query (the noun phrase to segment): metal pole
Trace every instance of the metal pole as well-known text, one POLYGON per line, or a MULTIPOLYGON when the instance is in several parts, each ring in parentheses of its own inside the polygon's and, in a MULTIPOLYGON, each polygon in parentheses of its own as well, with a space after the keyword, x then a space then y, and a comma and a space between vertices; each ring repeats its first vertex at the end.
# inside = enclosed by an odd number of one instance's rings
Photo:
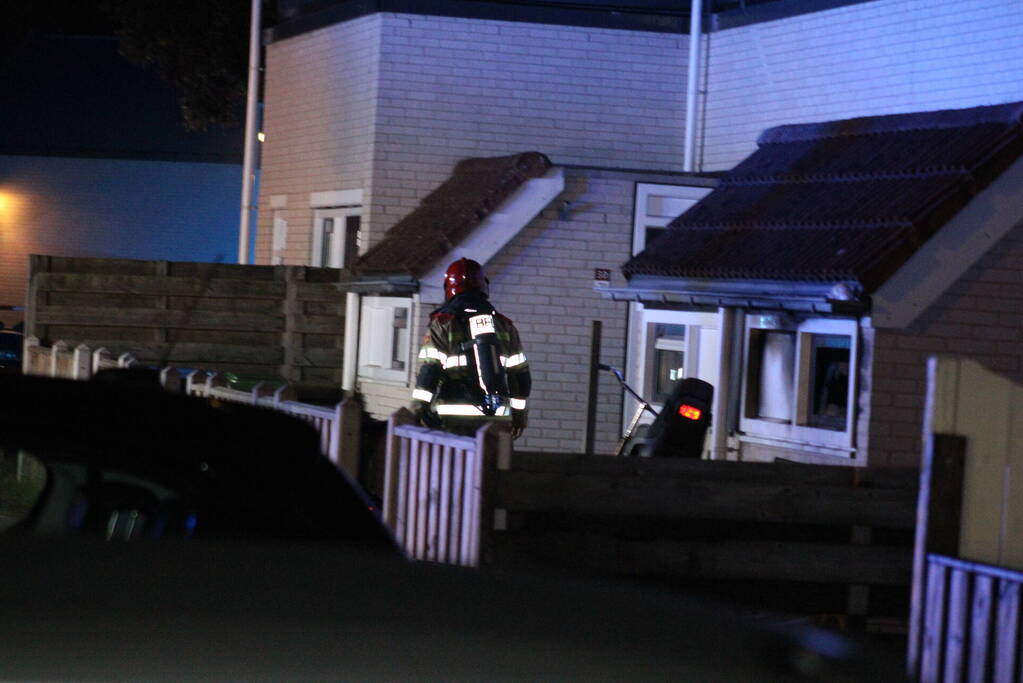
POLYGON ((251 9, 248 84, 245 127, 245 137, 239 242, 238 247, 238 264, 245 264, 249 263, 250 227, 253 204, 252 198, 255 175, 254 169, 257 143, 256 117, 258 104, 258 96, 260 57, 261 0, 252 0, 251 9))
POLYGON ((690 30, 686 103, 686 116, 684 138, 684 149, 683 172, 695 172, 696 123, 698 90, 700 63, 700 48, 702 28, 702 0, 692 0, 690 12, 690 30))
POLYGON ((602 320, 592 320, 591 347, 587 396, 583 451, 587 455, 592 455, 594 451, 594 444, 599 372, 599 363, 601 348, 602 320))

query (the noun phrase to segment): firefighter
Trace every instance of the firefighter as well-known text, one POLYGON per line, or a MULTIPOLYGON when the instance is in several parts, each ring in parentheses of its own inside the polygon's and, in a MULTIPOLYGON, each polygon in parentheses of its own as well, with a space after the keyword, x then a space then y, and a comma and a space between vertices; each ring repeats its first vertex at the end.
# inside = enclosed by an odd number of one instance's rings
POLYGON ((511 320, 497 312, 489 300, 489 283, 479 262, 463 258, 450 263, 444 278, 445 303, 431 313, 429 327, 419 353, 420 366, 412 396, 412 410, 425 426, 471 435, 487 421, 495 421, 509 425, 513 439, 520 437, 527 424, 527 401, 531 386, 531 377, 518 333, 511 320))

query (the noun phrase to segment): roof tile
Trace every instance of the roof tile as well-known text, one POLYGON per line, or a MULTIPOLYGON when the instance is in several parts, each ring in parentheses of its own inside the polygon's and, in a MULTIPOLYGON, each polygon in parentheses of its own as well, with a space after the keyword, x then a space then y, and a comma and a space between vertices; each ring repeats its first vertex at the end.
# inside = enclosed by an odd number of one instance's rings
POLYGON ((853 281, 869 292, 877 288, 927 239, 1023 151, 1023 102, 985 107, 872 117, 770 128, 759 137, 759 149, 723 177, 718 188, 669 224, 669 230, 622 267, 627 278, 640 274, 687 278, 768 279, 802 281, 853 281))

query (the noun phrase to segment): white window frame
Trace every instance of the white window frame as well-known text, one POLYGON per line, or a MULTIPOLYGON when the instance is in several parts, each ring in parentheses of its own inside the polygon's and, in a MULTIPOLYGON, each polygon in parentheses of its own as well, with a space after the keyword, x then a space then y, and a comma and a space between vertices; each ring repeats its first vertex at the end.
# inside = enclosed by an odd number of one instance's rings
POLYGON ((701 199, 712 191, 712 187, 685 185, 672 185, 645 183, 637 183, 635 193, 632 254, 634 255, 642 251, 645 246, 646 231, 648 227, 662 228, 694 205, 701 199))
POLYGON ((273 223, 272 230, 271 259, 271 265, 280 265, 284 264, 287 247, 288 222, 282 209, 274 209, 272 213, 272 219, 273 223))
MULTIPOLYGON (((342 268, 345 262, 346 226, 348 217, 362 216, 362 206, 339 206, 314 209, 312 240, 310 262, 314 267, 342 268), (331 241, 330 253, 325 260, 323 252, 323 237, 327 219, 332 219, 334 227, 334 237, 331 241)), ((362 247, 356 247, 358 252, 362 247)))
MULTIPOLYGON (((700 332, 702 328, 718 330, 719 320, 716 313, 659 309, 651 309, 640 306, 637 314, 629 321, 636 334, 630 338, 632 351, 626 373, 628 383, 647 400, 653 399, 653 354, 655 343, 648 333, 651 325, 660 324, 685 325, 686 335, 683 344, 685 377, 695 377, 706 379, 707 373, 698 372, 700 361, 700 332)), ((640 404, 629 396, 625 402, 623 416, 626 427, 640 404)), ((653 416, 646 412, 638 424, 652 423, 653 416)), ((651 401, 651 406, 659 412, 662 404, 651 401)))
MULTIPOLYGON (((648 400, 651 396, 645 392, 649 382, 647 325, 652 322, 662 322, 687 325, 686 376, 691 377, 698 362, 699 325, 717 329, 719 325, 716 314, 708 313, 649 309, 639 303, 631 303, 629 307, 629 327, 625 376, 629 384, 648 400)), ((632 255, 644 250, 646 231, 648 227, 666 227, 670 222, 712 191, 712 187, 688 185, 675 185, 648 183, 636 183, 635 190, 632 255)), ((638 405, 635 399, 629 397, 623 402, 622 427, 623 432, 631 420, 638 405)), ((649 413, 645 413, 641 424, 653 420, 649 413)))
POLYGON ((397 385, 407 386, 414 365, 413 352, 414 314, 415 310, 411 297, 364 296, 361 303, 358 362, 358 376, 360 380, 397 385), (394 327, 397 309, 405 309, 405 327, 403 332, 394 327), (398 369, 391 366, 394 359, 404 361, 404 368, 398 369), (396 342, 395 334, 399 335, 396 342))
POLYGON ((810 319, 788 322, 783 314, 753 314, 746 315, 746 325, 740 418, 740 428, 744 440, 766 443, 792 449, 820 449, 826 453, 850 456, 855 452, 857 380, 860 346, 859 323, 854 319, 810 319), (752 412, 746 403, 750 400, 751 334, 752 330, 773 330, 794 332, 795 336, 795 348, 791 404, 793 413, 791 422, 783 423, 747 416, 752 412), (811 355, 810 351, 811 337, 815 334, 850 336, 849 375, 845 427, 842 431, 809 425, 811 355))

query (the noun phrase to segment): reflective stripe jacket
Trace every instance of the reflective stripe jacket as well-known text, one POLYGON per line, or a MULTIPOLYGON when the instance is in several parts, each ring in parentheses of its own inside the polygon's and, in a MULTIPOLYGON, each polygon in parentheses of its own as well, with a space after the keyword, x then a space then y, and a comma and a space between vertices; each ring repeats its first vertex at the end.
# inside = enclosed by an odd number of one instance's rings
POLYGON ((457 296, 431 314, 430 324, 419 353, 420 366, 412 396, 412 410, 418 414, 428 406, 443 420, 450 418, 487 419, 474 398, 478 393, 478 379, 465 344, 471 340, 462 319, 478 314, 491 314, 499 347, 499 360, 504 369, 508 387, 507 406, 497 411, 496 418, 511 418, 514 425, 525 427, 531 383, 528 363, 517 331, 511 320, 496 312, 481 291, 471 291, 457 296))

